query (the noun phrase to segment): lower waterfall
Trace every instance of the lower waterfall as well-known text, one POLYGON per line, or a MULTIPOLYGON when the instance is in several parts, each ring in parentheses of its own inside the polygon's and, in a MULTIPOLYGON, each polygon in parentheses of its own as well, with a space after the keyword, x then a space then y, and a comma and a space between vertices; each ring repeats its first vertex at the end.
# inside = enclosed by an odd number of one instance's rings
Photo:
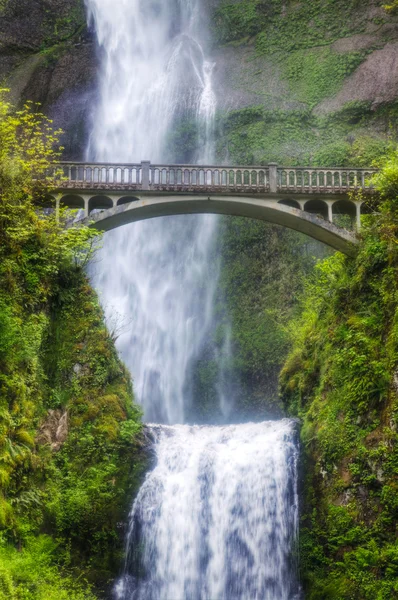
POLYGON ((295 421, 286 420, 223 426, 149 425, 157 461, 155 468, 147 476, 134 503, 131 513, 124 574, 116 587, 116 599, 121 600, 292 600, 300 597, 293 549, 298 523, 297 467, 298 457, 297 429, 295 421))

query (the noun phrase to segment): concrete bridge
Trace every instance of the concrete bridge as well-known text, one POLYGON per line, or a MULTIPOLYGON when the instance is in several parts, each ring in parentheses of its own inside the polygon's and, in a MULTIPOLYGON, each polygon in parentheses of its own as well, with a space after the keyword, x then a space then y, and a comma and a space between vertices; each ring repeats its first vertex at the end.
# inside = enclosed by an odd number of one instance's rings
POLYGON ((61 185, 53 196, 57 207, 62 206, 84 210, 84 217, 77 221, 105 231, 139 220, 168 215, 206 213, 224 214, 254 218, 285 226, 308 235, 348 255, 355 254, 356 233, 338 225, 343 220, 358 231, 360 227, 360 218, 366 196, 373 192, 369 179, 376 171, 371 169, 309 168, 286 168, 273 164, 257 167, 196 166, 192 165, 156 165, 145 161, 137 164, 108 164, 64 162, 59 165, 64 174, 61 185), (361 197, 350 193, 362 191, 361 197))

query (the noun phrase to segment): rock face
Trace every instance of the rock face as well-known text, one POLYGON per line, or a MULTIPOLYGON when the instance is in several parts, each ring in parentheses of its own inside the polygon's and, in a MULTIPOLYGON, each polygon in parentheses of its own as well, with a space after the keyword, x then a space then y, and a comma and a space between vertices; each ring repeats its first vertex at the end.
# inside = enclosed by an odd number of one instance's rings
MULTIPOLYGON (((209 27, 212 35, 215 84, 219 109, 223 112, 261 105, 266 111, 305 112, 320 116, 334 113, 353 101, 368 102, 373 111, 398 99, 398 79, 396 66, 398 55, 398 19, 385 12, 380 0, 367 0, 358 7, 354 0, 345 3, 339 0, 328 6, 318 0, 304 3, 291 3, 275 0, 271 3, 258 0, 202 0, 211 17, 209 27), (342 25, 341 14, 345 15, 342 25)), ((13 102, 20 103, 28 99, 39 102, 56 126, 64 129, 65 158, 78 159, 84 156, 92 109, 95 104, 95 83, 98 61, 93 33, 87 29, 84 0, 0 0, 0 84, 11 89, 13 102)), ((296 163, 312 150, 297 142, 300 151, 288 150, 296 163)), ((278 152, 273 157, 265 149, 263 154, 273 160, 282 158, 278 152)), ((262 152, 254 152, 254 160, 262 159, 262 152)), ((231 146, 228 140, 222 145, 231 146)), ((379 124, 373 130, 380 130, 379 124)))
POLYGON ((37 442, 40 444, 50 444, 52 451, 58 451, 66 440, 68 435, 68 414, 66 410, 56 409, 58 410, 49 410, 46 418, 39 431, 37 438, 37 442))
POLYGON ((214 54, 217 92, 220 107, 227 110, 262 104, 268 109, 296 110, 308 105, 317 114, 331 113, 341 109, 348 101, 370 101, 374 107, 398 99, 398 80, 395 67, 397 51, 398 31, 397 17, 386 12, 381 1, 367 0, 359 7, 350 1, 345 4, 337 0, 332 8, 317 0, 298 3, 276 0, 272 3, 255 0, 208 0, 209 10, 213 11, 214 54), (324 96, 321 90, 313 102, 311 87, 325 88, 324 96), (331 85, 325 85, 326 78, 337 80, 337 94, 331 85))
POLYGON ((19 104, 29 99, 41 104, 41 109, 53 119, 55 126, 63 128, 66 132, 62 141, 65 148, 65 157, 77 159, 83 155, 90 116, 90 108, 95 100, 94 95, 94 86, 97 63, 95 48, 92 37, 86 26, 86 20, 83 0, 6 0, 0 7, 0 80, 2 85, 10 88, 13 101, 19 104))
POLYGON ((398 42, 396 43, 387 43, 382 49, 376 50, 370 54, 367 58, 349 78, 344 83, 342 88, 336 96, 321 103, 316 109, 319 114, 336 111, 347 103, 357 101, 370 102, 374 108, 386 103, 392 103, 397 99, 398 93, 398 42))

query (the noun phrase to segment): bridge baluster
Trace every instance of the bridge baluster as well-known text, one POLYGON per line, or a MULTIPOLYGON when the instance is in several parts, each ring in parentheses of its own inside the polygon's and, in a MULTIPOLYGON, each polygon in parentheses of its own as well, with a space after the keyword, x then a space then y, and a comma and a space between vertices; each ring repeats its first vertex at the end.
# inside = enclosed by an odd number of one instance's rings
POLYGON ((298 170, 294 173, 296 173, 296 187, 302 187, 303 185, 303 172, 300 170, 298 170))
POLYGON ((265 172, 262 170, 260 170, 258 174, 258 185, 262 187, 266 186, 265 185, 266 178, 265 177, 265 172))
POLYGON ((254 169, 251 173, 251 186, 257 187, 257 173, 254 169))

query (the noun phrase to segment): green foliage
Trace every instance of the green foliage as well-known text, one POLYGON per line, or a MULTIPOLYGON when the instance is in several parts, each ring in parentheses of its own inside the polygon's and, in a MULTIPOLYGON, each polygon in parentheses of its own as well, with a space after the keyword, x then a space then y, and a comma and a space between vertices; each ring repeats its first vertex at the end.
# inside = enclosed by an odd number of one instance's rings
MULTIPOLYGON (((333 45, 336 41, 366 33, 376 23, 374 15, 377 8, 371 3, 362 4, 357 0, 309 0, 305 2, 286 2, 282 0, 245 0, 231 1, 225 0, 215 7, 213 22, 214 34, 217 44, 246 44, 244 67, 233 70, 230 82, 240 93, 253 92, 257 98, 263 97, 263 105, 250 107, 219 116, 219 133, 217 137, 217 151, 219 159, 236 161, 243 164, 263 164, 271 161, 287 165, 318 165, 326 158, 328 166, 367 166, 383 154, 390 138, 397 135, 396 105, 379 106, 375 111, 371 102, 349 102, 334 114, 326 114, 326 105, 320 111, 313 111, 320 103, 334 96, 341 88, 344 82, 361 64, 369 53, 385 44, 387 38, 376 32, 374 45, 363 50, 352 50, 348 40, 346 52, 343 44, 333 45), (263 69, 270 74, 270 82, 258 83, 257 77, 263 69), (284 112, 278 109, 279 104, 285 107, 284 112)), ((377 24, 383 24, 383 17, 377 16, 377 24)))
POLYGON ((247 0, 244 2, 230 3, 224 2, 217 9, 215 15, 215 29, 217 39, 222 43, 254 35, 258 32, 261 26, 259 22, 259 14, 258 10, 259 2, 256 0, 247 0))
POLYGON ((179 120, 172 129, 168 137, 168 145, 170 153, 176 163, 183 164, 190 164, 194 162, 194 158, 198 145, 198 140, 199 134, 198 125, 195 120, 179 120))
POLYGON ((224 159, 227 152, 229 160, 239 164, 266 164, 273 162, 286 165, 345 166, 368 167, 383 159, 391 153, 391 141, 396 134, 396 106, 383 107, 376 111, 371 112, 368 103, 346 103, 342 111, 326 116, 317 116, 306 110, 266 110, 261 105, 234 111, 218 116, 217 154, 220 159, 224 159), (386 129, 386 135, 374 134, 368 131, 386 129))
POLYGON ((363 61, 365 54, 360 52, 354 52, 342 54, 335 52, 326 47, 307 50, 301 50, 290 53, 284 61, 283 68, 285 77, 288 81, 298 100, 307 103, 311 108, 324 98, 334 95, 339 89, 344 79, 352 73, 363 61))
POLYGON ((277 377, 290 345, 287 325, 295 313, 298 296, 301 290, 303 277, 310 272, 315 261, 314 254, 325 255, 321 246, 296 233, 280 227, 249 219, 226 217, 221 221, 222 257, 218 310, 226 322, 230 320, 232 325, 231 340, 233 358, 228 368, 230 373, 226 379, 236 381, 235 415, 239 414, 246 418, 260 415, 264 417, 281 414, 277 396, 277 377))
POLYGON ((0 548, 0 600, 95 600, 95 597, 87 583, 76 578, 70 565, 70 558, 50 536, 42 535, 36 538, 28 538, 25 550, 21 552, 2 541, 0 548))
POLYGON ((77 600, 94 597, 83 580, 88 579, 99 589, 104 589, 119 567, 123 546, 122 532, 116 525, 126 518, 130 501, 146 463, 139 446, 141 427, 139 410, 134 404, 129 374, 119 360, 111 338, 104 325, 102 311, 84 273, 84 267, 94 251, 96 234, 87 228, 64 228, 65 212, 58 223, 54 213, 43 212, 56 179, 47 175, 52 162, 58 158, 56 147, 59 132, 52 132, 51 122, 28 105, 16 113, 2 96, 0 102, 0 528, 3 534, 0 550, 0 592, 19 600, 65 598, 77 600))
POLYGON ((383 7, 387 12, 392 13, 396 13, 398 10, 398 2, 397 0, 393 0, 390 4, 384 5, 384 7, 383 7))
POLYGON ((225 0, 216 8, 214 18, 214 32, 218 43, 226 43, 238 39, 256 35, 256 44, 258 52, 272 54, 329 45, 336 40, 365 30, 369 18, 365 11, 360 11, 361 5, 358 0, 310 0, 300 3, 277 0, 240 0, 233 2, 225 0), (345 18, 340 18, 343 13, 345 18))
POLYGON ((293 347, 281 373, 281 388, 287 411, 303 419, 302 437, 305 468, 305 492, 301 539, 302 573, 308 599, 322 598, 367 600, 373 598, 388 599, 397 597, 397 548, 396 539, 398 455, 398 437, 396 431, 398 404, 395 379, 398 351, 397 323, 398 319, 397 183, 398 177, 396 153, 386 163, 374 182, 384 201, 373 209, 377 211, 363 219, 363 240, 355 262, 336 253, 318 265, 312 278, 306 284, 302 300, 302 316, 290 325, 293 347))

